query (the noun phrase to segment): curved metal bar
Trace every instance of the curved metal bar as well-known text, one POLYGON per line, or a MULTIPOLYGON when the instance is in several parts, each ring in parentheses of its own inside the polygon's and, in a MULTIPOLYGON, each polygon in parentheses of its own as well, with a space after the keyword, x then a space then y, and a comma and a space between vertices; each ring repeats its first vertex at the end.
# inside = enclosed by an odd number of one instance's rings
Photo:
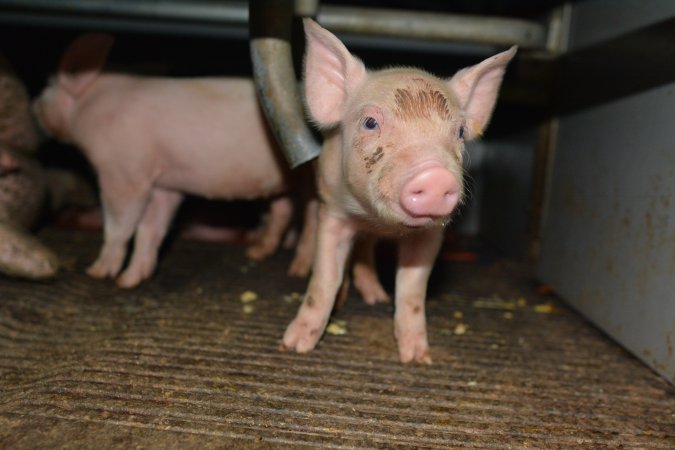
POLYGON ((320 8, 317 19, 321 25, 337 33, 351 33, 376 36, 403 37, 414 39, 432 40, 510 46, 515 44, 525 48, 545 48, 547 28, 536 22, 513 18, 409 11, 380 8, 346 7, 327 5, 320 8))
POLYGON ((294 168, 318 156, 320 152, 320 147, 307 124, 292 61, 291 38, 294 2, 290 0, 254 0, 250 2, 249 17, 253 73, 261 102, 271 128, 279 143, 290 166, 294 168))

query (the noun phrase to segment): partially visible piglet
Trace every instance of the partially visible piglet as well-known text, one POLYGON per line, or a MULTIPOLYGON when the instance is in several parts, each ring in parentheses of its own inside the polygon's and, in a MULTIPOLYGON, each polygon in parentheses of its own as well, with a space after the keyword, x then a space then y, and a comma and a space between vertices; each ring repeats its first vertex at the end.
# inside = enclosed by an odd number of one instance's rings
POLYGON ((43 212, 48 198, 48 188, 46 175, 39 163, 32 158, 0 144, 0 273, 26 278, 39 279, 51 277, 57 272, 59 264, 57 256, 30 234, 29 229, 35 225, 43 212))
MULTIPOLYGON (((276 250, 292 216, 293 206, 287 192, 299 177, 297 173, 292 177, 268 129, 257 100, 253 82, 247 79, 221 78, 178 79, 134 76, 102 71, 113 42, 112 36, 91 33, 81 37, 71 44, 63 56, 57 76, 35 102, 34 108, 40 123, 49 134, 82 150, 97 172, 104 212, 104 243, 99 256, 86 272, 96 278, 115 277, 121 287, 133 287, 152 274, 155 269, 158 249, 185 193, 220 199, 242 199, 271 198, 270 218, 260 240, 246 252, 253 259, 263 258, 276 250), (127 268, 120 275, 128 241, 135 236, 132 256, 127 268)), ((289 272, 302 275, 308 272, 312 257, 314 238, 303 238, 289 272)), ((313 233, 312 223, 305 227, 306 233, 313 233)))
MULTIPOLYGON (((431 363, 426 333, 425 302, 427 282, 442 240, 442 231, 463 194, 462 160, 465 141, 479 137, 489 121, 506 67, 516 52, 515 47, 459 72, 449 80, 442 80, 420 70, 399 68, 367 72, 361 61, 353 56, 335 36, 311 20, 305 19, 307 49, 305 63, 305 88, 307 105, 311 117, 325 132, 325 143, 319 159, 318 178, 320 199, 317 250, 311 279, 302 306, 283 336, 282 348, 305 352, 312 350, 323 333, 344 275, 344 267, 357 233, 391 237, 399 241, 399 262, 396 278, 395 305, 395 332, 398 342, 400 361, 431 363)), ((355 281, 365 298, 373 303, 386 294, 366 257, 355 281)))
POLYGON ((0 54, 0 143, 18 151, 26 153, 33 153, 37 149, 41 138, 35 125, 31 114, 29 97, 23 82, 18 78, 11 65, 4 57, 0 54))
POLYGON ((26 154, 35 152, 40 141, 38 132, 30 113, 30 102, 25 86, 6 59, 0 54, 0 272, 12 276, 39 279, 54 276, 59 266, 57 256, 30 234, 30 230, 41 216, 48 198, 48 183, 45 172, 40 163, 26 154))

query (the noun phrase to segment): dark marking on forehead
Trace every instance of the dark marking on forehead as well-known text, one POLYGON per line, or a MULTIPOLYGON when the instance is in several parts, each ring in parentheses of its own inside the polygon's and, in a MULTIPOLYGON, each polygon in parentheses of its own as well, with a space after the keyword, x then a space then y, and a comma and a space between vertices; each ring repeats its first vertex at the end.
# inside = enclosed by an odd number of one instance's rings
POLYGON ((429 81, 419 77, 415 77, 411 80, 418 84, 422 84, 425 90, 431 90, 434 88, 433 87, 429 82, 429 81))
POLYGON ((404 120, 418 119, 419 118, 430 119, 434 114, 444 120, 449 120, 451 116, 447 98, 443 93, 434 88, 427 82, 421 79, 414 79, 424 86, 420 88, 411 88, 409 87, 395 90, 395 101, 396 107, 395 112, 398 117, 404 120))
POLYGON ((383 149, 381 146, 377 147, 376 151, 369 156, 364 157, 365 165, 368 174, 372 173, 373 167, 375 165, 381 160, 384 154, 383 149))

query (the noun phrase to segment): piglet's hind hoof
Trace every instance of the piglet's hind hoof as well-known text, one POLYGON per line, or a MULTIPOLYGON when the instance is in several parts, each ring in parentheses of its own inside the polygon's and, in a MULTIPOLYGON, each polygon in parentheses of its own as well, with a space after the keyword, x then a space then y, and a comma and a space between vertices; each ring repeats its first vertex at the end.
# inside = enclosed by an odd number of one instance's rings
POLYGON ((120 288, 129 289, 137 287, 142 281, 141 277, 137 276, 133 274, 129 274, 125 272, 120 276, 116 279, 116 283, 120 288))
POLYGON ((292 262, 287 272, 289 276, 291 276, 303 278, 307 277, 311 269, 311 260, 303 258, 296 257, 292 262))
POLYGON ((251 260, 259 262, 262 261, 274 253, 277 247, 265 245, 261 243, 257 243, 248 247, 245 252, 246 257, 251 260))
POLYGON ((103 268, 101 264, 98 263, 94 263, 86 269, 86 274, 91 277, 97 279, 103 279, 107 277, 108 275, 107 271, 103 268))

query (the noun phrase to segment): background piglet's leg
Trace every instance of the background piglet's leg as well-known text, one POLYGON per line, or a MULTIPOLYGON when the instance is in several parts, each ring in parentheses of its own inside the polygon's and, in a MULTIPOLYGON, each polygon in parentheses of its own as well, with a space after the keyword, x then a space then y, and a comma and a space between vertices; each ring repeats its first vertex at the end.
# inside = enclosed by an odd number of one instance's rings
POLYGON ((285 232, 287 231, 293 214, 293 204, 291 200, 288 196, 281 196, 271 201, 269 214, 264 223, 260 235, 254 244, 247 249, 246 256, 254 260, 259 261, 274 253, 277 249, 285 232))
POLYGON ((295 256, 288 270, 288 275, 302 277, 307 276, 310 271, 316 248, 316 238, 318 222, 318 213, 319 203, 317 199, 312 199, 307 202, 305 206, 304 217, 301 233, 296 247, 295 256))
POLYGON ((129 265, 117 280, 118 285, 127 288, 135 287, 143 280, 148 278, 153 273, 156 266, 158 251, 161 244, 168 231, 175 213, 183 198, 181 193, 154 187, 149 202, 137 227, 135 236, 133 254, 129 265))
POLYGON ((313 273, 305 297, 296 317, 287 328, 282 341, 282 348, 288 350, 295 350, 302 353, 312 350, 322 335, 326 326, 335 302, 337 294, 343 280, 345 265, 350 252, 355 231, 345 220, 330 213, 325 208, 319 206, 319 217, 316 256, 314 262, 313 273))
POLYGON ((151 192, 151 186, 146 184, 139 186, 108 179, 104 177, 100 177, 101 196, 104 216, 104 243, 98 258, 87 270, 87 274, 95 278, 115 277, 121 269, 126 253, 126 245, 136 229, 150 198, 151 192))
POLYGON ((431 359, 429 352, 426 328, 425 303, 427 283, 442 242, 442 229, 430 229, 407 236, 399 241, 399 264, 396 276, 395 310, 395 332, 398 343, 400 360, 404 363, 414 361, 422 363, 431 364, 431 359))
POLYGON ((375 261, 375 247, 377 240, 374 236, 362 236, 355 245, 353 259, 353 265, 352 272, 355 286, 366 303, 370 305, 374 305, 378 303, 386 303, 390 301, 390 298, 381 284, 377 272, 375 261))

